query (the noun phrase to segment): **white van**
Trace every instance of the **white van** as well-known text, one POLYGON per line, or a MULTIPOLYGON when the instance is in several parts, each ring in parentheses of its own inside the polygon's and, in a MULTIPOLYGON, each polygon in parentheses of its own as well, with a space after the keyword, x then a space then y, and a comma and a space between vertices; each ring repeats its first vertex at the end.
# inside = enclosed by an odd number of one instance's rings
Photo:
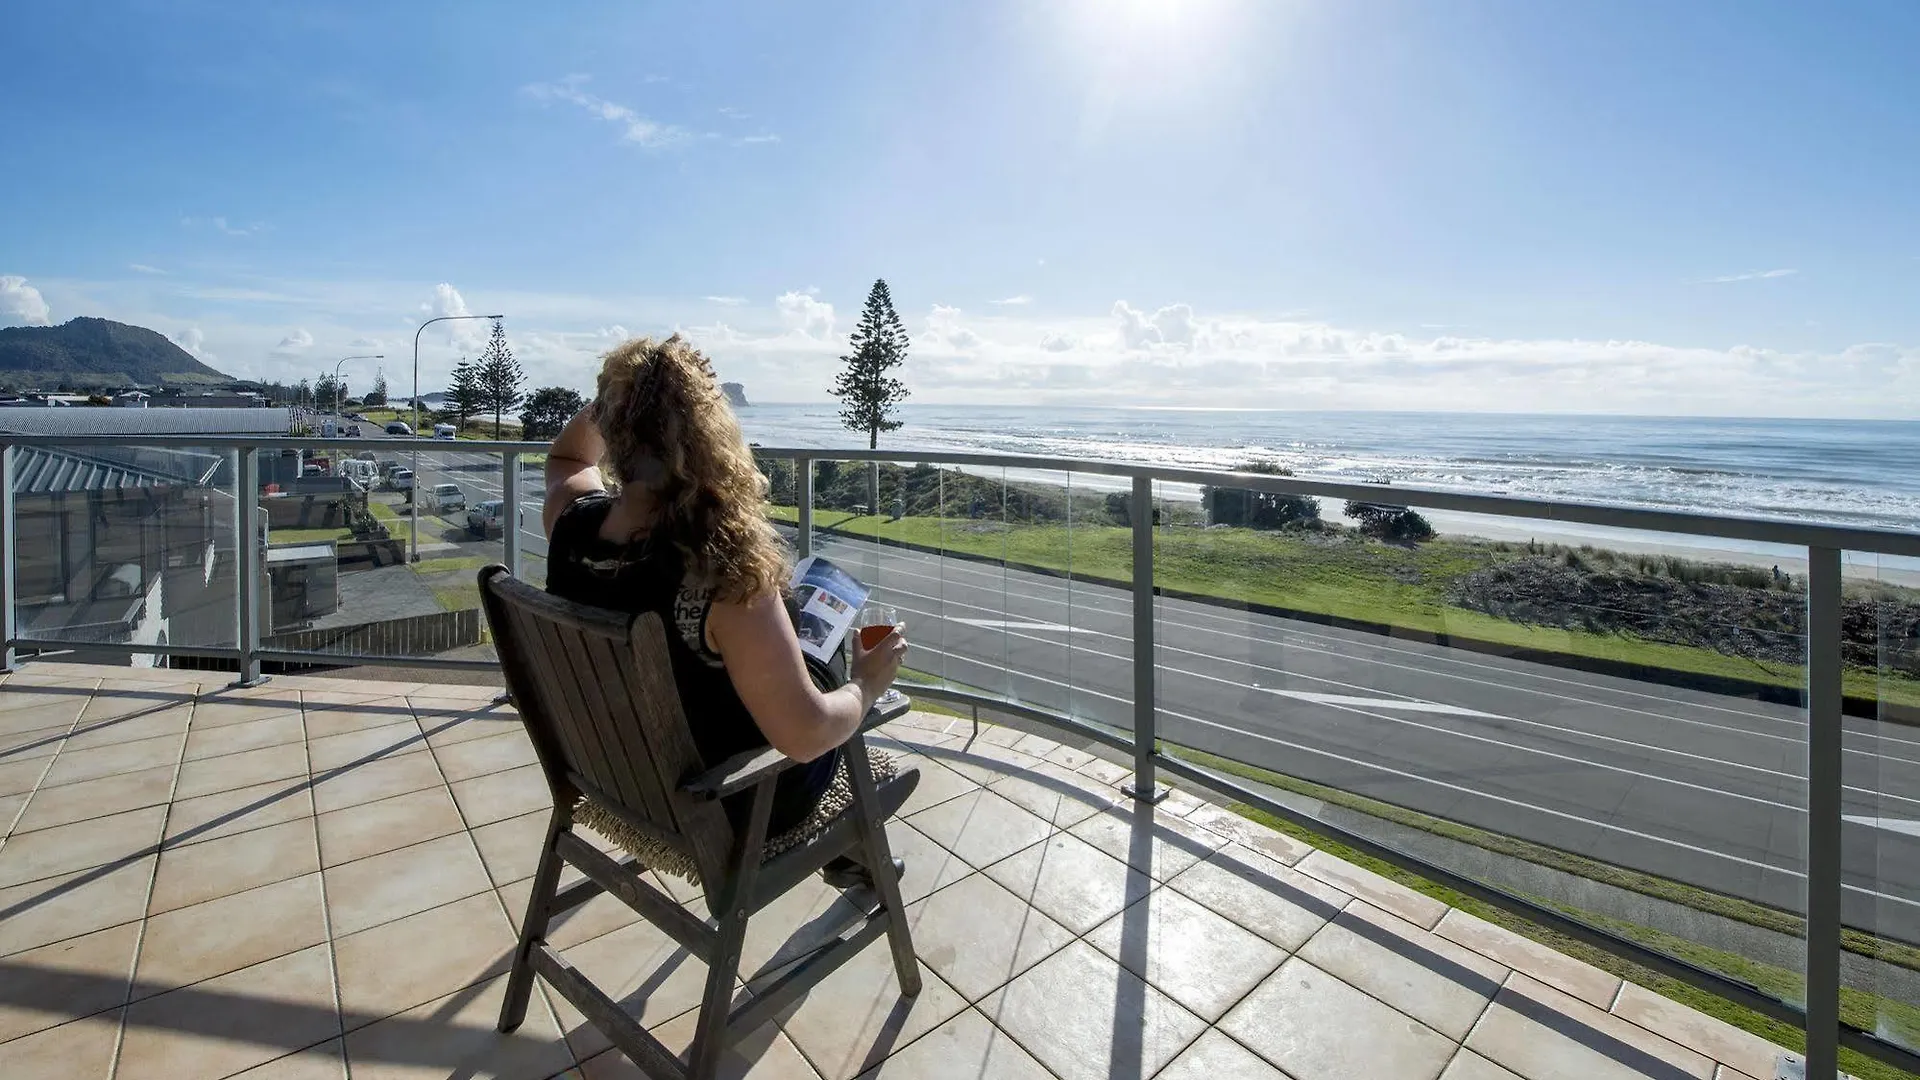
POLYGON ((436 424, 433 430, 433 438, 440 440, 454 440, 457 436, 457 428, 451 424, 436 424))
POLYGON ((351 459, 339 462, 338 467, 340 475, 347 477, 363 488, 370 488, 377 483, 379 476, 378 466, 373 461, 351 459))

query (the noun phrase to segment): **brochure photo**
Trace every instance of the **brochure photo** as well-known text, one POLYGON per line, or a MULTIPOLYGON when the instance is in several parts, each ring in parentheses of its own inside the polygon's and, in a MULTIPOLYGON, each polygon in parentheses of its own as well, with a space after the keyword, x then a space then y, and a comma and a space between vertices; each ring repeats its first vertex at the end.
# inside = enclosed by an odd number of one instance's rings
POLYGON ((830 561, 820 556, 809 556, 797 564, 791 583, 799 613, 798 632, 802 651, 820 661, 828 662, 839 648, 870 590, 858 580, 830 561))

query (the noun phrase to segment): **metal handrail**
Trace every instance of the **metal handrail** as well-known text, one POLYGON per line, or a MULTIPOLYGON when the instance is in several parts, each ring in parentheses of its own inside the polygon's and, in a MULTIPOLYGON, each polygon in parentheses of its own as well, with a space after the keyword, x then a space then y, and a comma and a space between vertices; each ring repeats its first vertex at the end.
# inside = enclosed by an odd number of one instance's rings
MULTIPOLYGON (((1807 560, 1808 851, 1805 1010, 1716 972, 1694 966, 1554 910, 1286 807, 1224 776, 1163 754, 1157 744, 1153 609, 1155 599, 1153 514, 1132 514, 1134 578, 1133 727, 1125 736, 1039 709, 942 687, 917 687, 915 691, 980 708, 1003 709, 1133 753, 1134 776, 1126 791, 1145 802, 1165 795, 1154 779, 1161 768, 1338 837, 1376 856, 1779 1019, 1802 1025, 1807 1033, 1806 1076, 1833 1075, 1842 1044, 1911 1071, 1920 1065, 1920 1055, 1840 1021, 1842 674, 1840 621, 1842 552, 1848 551, 1920 558, 1920 533, 1823 523, 1679 511, 1130 463, 1003 454, 754 447, 759 458, 793 461, 801 552, 812 547, 813 461, 872 461, 1099 475, 1127 479, 1136 506, 1152 501, 1155 482, 1376 502, 1474 514, 1757 542, 1804 549, 1807 560)), ((521 441, 231 436, 0 435, 0 650, 0 665, 10 666, 15 647, 94 648, 18 637, 14 617, 14 543, 11 447, 154 446, 231 449, 241 453, 236 483, 242 492, 257 482, 251 452, 284 449, 497 455, 507 507, 518 510, 520 458, 547 450, 547 444, 521 441)), ((238 660, 243 682, 257 677, 261 660, 310 663, 419 663, 421 659, 265 649, 260 636, 252 499, 239 499, 235 536, 242 579, 237 590, 238 647, 206 648, 199 653, 238 660)), ((119 652, 191 653, 191 647, 118 645, 119 652)), ((427 658, 427 666, 446 668, 488 667, 488 662, 427 658)), ((519 569, 517 534, 504 544, 510 566, 519 569)))

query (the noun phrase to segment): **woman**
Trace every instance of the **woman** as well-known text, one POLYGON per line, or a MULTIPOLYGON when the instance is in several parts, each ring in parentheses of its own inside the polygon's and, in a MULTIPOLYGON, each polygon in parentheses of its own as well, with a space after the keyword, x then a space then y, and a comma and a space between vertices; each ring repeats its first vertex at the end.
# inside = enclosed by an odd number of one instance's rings
MULTIPOLYGON (((839 749, 892 682, 907 650, 898 632, 869 652, 850 634, 849 682, 822 692, 808 675, 785 600, 791 567, 764 513, 766 486, 706 358, 677 335, 670 338, 630 340, 606 355, 595 401, 569 421, 548 451, 543 519, 549 542, 548 592, 579 602, 633 612, 658 612, 665 622, 674 675, 697 747, 708 765, 768 744, 806 765, 790 769, 778 781, 768 836, 775 837, 805 820, 832 781, 839 749)), ((844 860, 829 873, 829 881, 853 883, 856 867, 844 860)), ((728 799, 728 814, 744 825, 745 799, 728 799)))

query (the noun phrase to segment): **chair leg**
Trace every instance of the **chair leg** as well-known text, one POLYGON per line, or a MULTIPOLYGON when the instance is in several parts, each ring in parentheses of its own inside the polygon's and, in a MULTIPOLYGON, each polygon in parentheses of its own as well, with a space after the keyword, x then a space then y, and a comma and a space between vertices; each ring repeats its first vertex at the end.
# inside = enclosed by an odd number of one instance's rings
POLYGON ((550 821, 510 972, 505 996, 497 1027, 501 1033, 512 1033, 523 1022, 529 1004, 533 975, 531 954, 535 942, 544 940, 550 918, 550 905, 556 891, 562 861, 557 849, 558 835, 571 824, 556 807, 550 821))
POLYGON ((877 796, 863 737, 856 735, 847 745, 845 751, 849 783, 864 856, 888 917, 887 932, 901 992, 906 997, 915 997, 921 990, 922 980, 907 924, 898 876, 894 867, 882 821, 878 817, 877 796))
POLYGON ((746 829, 736 834, 731 859, 731 879, 722 890, 723 903, 715 906, 718 912, 716 938, 694 1036, 688 1051, 687 1080, 714 1080, 729 1038, 727 1024, 749 916, 748 903, 762 858, 776 780, 770 777, 757 785, 746 829))

